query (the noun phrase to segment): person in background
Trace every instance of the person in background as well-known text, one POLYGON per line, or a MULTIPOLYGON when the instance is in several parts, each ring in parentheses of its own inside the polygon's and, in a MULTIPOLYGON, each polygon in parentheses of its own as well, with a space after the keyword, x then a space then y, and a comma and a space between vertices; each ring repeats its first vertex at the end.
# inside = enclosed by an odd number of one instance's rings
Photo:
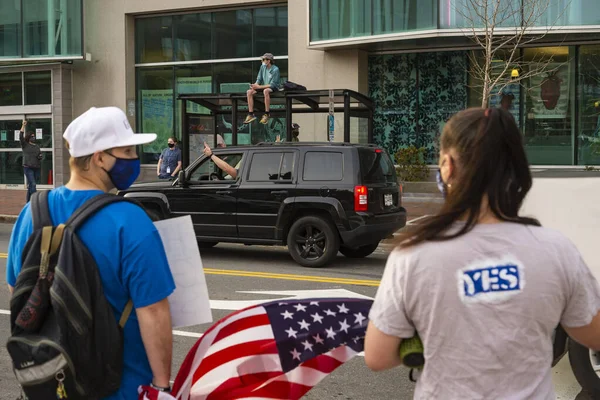
POLYGON ((400 237, 399 246, 390 255, 369 316, 364 352, 366 365, 377 372, 400 365, 399 347, 402 341, 418 334, 423 343, 425 364, 414 393, 414 399, 555 399, 552 377, 553 333, 560 323, 572 339, 595 351, 600 350, 600 286, 573 243, 559 232, 542 227, 536 219, 518 214, 522 203, 532 185, 532 178, 523 143, 523 137, 513 117, 503 108, 471 108, 455 114, 443 128, 440 145, 438 177, 445 201, 440 211, 400 237))
POLYGON ((157 176, 161 179, 171 179, 177 176, 182 167, 182 153, 180 149, 176 145, 176 138, 170 137, 168 140, 168 148, 164 149, 161 154, 158 162, 157 169, 157 176))
POLYGON ((27 187, 26 202, 29 202, 32 194, 36 192, 37 188, 36 187, 37 182, 40 178, 41 161, 42 159, 41 150, 36 141, 35 133, 31 131, 26 132, 27 120, 23 120, 19 138, 20 140, 20 144, 23 151, 22 163, 27 183, 27 187))
POLYGON ((265 113, 259 123, 267 124, 270 117, 270 94, 279 90, 280 84, 280 72, 278 67, 273 64, 274 60, 273 54, 269 53, 265 53, 261 58, 262 64, 258 73, 256 82, 250 85, 250 88, 247 92, 247 97, 249 113, 243 124, 248 124, 256 120, 254 113, 254 95, 260 90, 262 90, 264 95, 265 109, 265 113))
MULTIPOLYGON (((299 124, 295 123, 293 123, 292 126, 292 142, 299 142, 299 128, 300 128, 299 124)), ((281 140, 281 139, 280 135, 277 135, 276 142, 283 142, 286 140, 281 140)))
POLYGON ((503 92, 502 94, 500 106, 503 109, 510 112, 515 97, 514 96, 511 92, 503 92))
POLYGON ((217 147, 220 148, 225 148, 226 146, 226 144, 224 138, 219 134, 217 134, 217 147))
MULTIPOLYGON (((81 226, 76 233, 95 259, 106 298, 112 306, 117 322, 129 298, 133 301, 134 311, 124 327, 123 373, 120 390, 106 400, 124 400, 137 399, 139 385, 148 385, 159 391, 169 391, 172 360, 172 326, 168 296, 174 292, 175 285, 161 238, 152 221, 141 207, 127 202, 119 202, 102 208, 81 226)), ((89 199, 115 189, 125 190, 135 181, 140 171, 140 162, 135 147, 156 140, 156 134, 134 134, 123 111, 115 107, 92 108, 74 120, 67 128, 63 136, 71 156, 69 163, 72 176, 66 185, 50 191, 48 198, 50 216, 55 225, 65 223, 74 212, 89 199)), ((21 212, 14 226, 9 245, 6 272, 6 280, 12 293, 22 265, 21 253, 33 230, 32 211, 28 202, 21 212)))

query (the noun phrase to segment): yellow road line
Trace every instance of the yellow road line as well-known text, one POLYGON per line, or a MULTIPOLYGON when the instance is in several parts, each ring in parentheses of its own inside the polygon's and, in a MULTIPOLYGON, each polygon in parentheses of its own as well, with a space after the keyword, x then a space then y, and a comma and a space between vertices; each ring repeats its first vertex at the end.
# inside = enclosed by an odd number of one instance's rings
POLYGON ((365 280, 345 278, 339 278, 320 276, 298 275, 248 271, 221 269, 204 268, 205 274, 245 277, 251 277, 267 279, 275 279, 299 281, 305 281, 325 283, 345 284, 349 285, 372 286, 376 287, 380 285, 378 280, 365 280))
MULTIPOLYGON (((244 277, 249 277, 267 279, 275 279, 297 281, 303 281, 325 283, 351 285, 379 287, 379 280, 368 280, 345 278, 340 278, 320 276, 300 275, 249 271, 237 270, 221 269, 205 268, 204 273, 211 275, 218 275, 244 277)), ((0 253, 0 259, 8 258, 6 253, 0 253)))

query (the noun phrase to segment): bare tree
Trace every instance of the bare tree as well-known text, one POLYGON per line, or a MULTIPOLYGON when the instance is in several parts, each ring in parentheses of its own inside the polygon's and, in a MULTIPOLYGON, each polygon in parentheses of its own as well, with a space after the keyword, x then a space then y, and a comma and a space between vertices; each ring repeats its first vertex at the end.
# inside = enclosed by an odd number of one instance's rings
POLYGON ((471 63, 471 75, 477 83, 473 85, 481 90, 482 98, 482 107, 487 107, 491 96, 495 94, 500 94, 507 85, 520 82, 524 80, 543 73, 551 73, 561 66, 551 68, 553 58, 539 56, 526 61, 521 56, 520 47, 538 41, 546 36, 563 16, 568 8, 570 0, 558 0, 565 3, 552 23, 543 23, 551 4, 557 0, 456 0, 456 12, 463 20, 460 29, 482 49, 478 52, 472 51, 469 55, 471 63), (502 59, 501 64, 494 61, 498 59, 502 59), (513 76, 513 69, 519 73, 513 76))

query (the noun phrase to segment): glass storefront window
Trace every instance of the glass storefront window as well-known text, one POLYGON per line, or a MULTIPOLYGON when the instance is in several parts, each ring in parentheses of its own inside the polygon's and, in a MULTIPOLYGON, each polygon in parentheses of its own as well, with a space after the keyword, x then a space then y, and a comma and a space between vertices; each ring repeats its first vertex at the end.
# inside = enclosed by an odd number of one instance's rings
POLYGON ((578 89, 579 103, 579 130, 577 139, 578 147, 578 165, 600 165, 600 70, 597 69, 600 64, 600 45, 591 45, 589 46, 581 46, 579 53, 579 85, 578 89))
MULTIPOLYGON (((234 10, 236 11, 217 12, 213 14, 213 21, 215 34, 213 38, 214 39, 215 59, 243 58, 252 56, 252 31, 253 21, 252 10, 234 10)), ((271 35, 271 32, 265 32, 264 35, 271 35)))
POLYGON ((600 9, 597 0, 551 0, 542 6, 547 7, 539 17, 535 25, 544 26, 556 26, 591 25, 600 25, 600 9))
POLYGON ((258 57, 268 51, 276 56, 288 54, 288 25, 287 6, 214 12, 194 13, 180 15, 140 18, 136 20, 136 63, 146 63, 245 58, 254 56, 258 57))
MULTIPOLYGON (((479 15, 483 10, 475 10, 472 3, 468 0, 449 0, 447 1, 440 1, 439 20, 439 26, 441 29, 464 28, 474 28, 483 27, 486 25, 479 15)), ((497 27, 509 27, 521 25, 521 8, 522 0, 501 0, 498 2, 495 0, 489 3, 488 16, 489 21, 492 21, 495 13, 495 23, 490 22, 488 25, 493 25, 497 27)), ((541 2, 535 2, 536 7, 540 8, 541 2)), ((540 14, 539 10, 536 15, 540 14)))
POLYGON ((0 149, 21 149, 18 133, 16 136, 15 131, 20 130, 22 121, 18 120, 0 120, 0 149))
POLYGON ((23 48, 25 57, 54 56, 82 56, 82 0, 22 0, 23 8, 23 48))
POLYGON ((161 151, 167 142, 169 137, 173 136, 174 124, 174 114, 173 101, 174 83, 173 78, 174 72, 172 67, 164 68, 142 69, 138 70, 137 89, 139 128, 146 133, 156 133, 158 136, 157 140, 152 143, 143 146, 140 156, 142 163, 157 163, 161 151))
POLYGON ((530 71, 534 68, 543 68, 543 72, 535 74, 525 82, 525 103, 523 131, 526 151, 530 163, 536 165, 573 165, 573 134, 575 110, 575 89, 576 81, 574 64, 575 56, 574 47, 561 46, 561 47, 528 48, 523 50, 523 58, 530 71))
POLYGON ((288 53, 288 24, 287 7, 271 7, 267 8, 259 8, 254 11, 254 47, 253 54, 259 56, 268 52, 276 55, 284 55, 288 53))
POLYGON ((24 174, 22 164, 22 152, 18 151, 6 152, 0 151, 0 184, 24 184, 24 174))
POLYGON ((145 63, 166 62, 173 61, 173 16, 163 16, 165 17, 144 18, 138 19, 135 24, 136 36, 136 63, 145 63))
MULTIPOLYGON (((22 120, 0 120, 0 184, 24 184, 24 174, 22 166, 22 154, 18 131, 21 129, 22 120)), ((27 132, 35 133, 37 129, 42 129, 42 138, 37 140, 37 144, 43 149, 52 149, 52 120, 48 118, 46 119, 32 119, 28 120, 27 132)), ((51 151, 42 151, 41 174, 38 184, 48 184, 48 178, 52 171, 53 160, 51 151)))
POLYGON ((0 58, 4 57, 11 58, 20 56, 21 38, 21 6, 20 1, 0 1, 0 58))
MULTIPOLYGON (((190 160, 195 160, 202 152, 204 140, 213 146, 214 136, 209 136, 215 131, 210 127, 214 124, 212 116, 208 116, 209 110, 192 102, 188 102, 187 107, 187 114, 191 121, 188 126, 189 132, 182 132, 182 101, 176 100, 176 106, 175 131, 180 141, 182 134, 193 135, 193 140, 190 136, 190 160)), ((213 93, 213 68, 212 64, 203 64, 195 66, 175 68, 176 84, 176 98, 179 94, 200 93, 213 93)))
POLYGON ((388 0, 310 0, 310 23, 311 41, 329 40, 417 30, 432 29, 437 28, 437 16, 438 0, 404 0, 400 1, 388 0))
POLYGON ((25 96, 25 105, 29 105, 52 104, 51 71, 42 71, 40 72, 24 72, 25 96))
POLYGON ((200 14, 187 14, 174 17, 175 55, 175 60, 180 61, 203 60, 212 59, 211 45, 212 41, 211 13, 202 13, 200 14))
POLYGON ((17 106, 23 104, 23 100, 22 73, 14 73, 4 74, 0 73, 0 106, 17 106))
MULTIPOLYGON (((36 139, 36 143, 43 149, 49 149, 53 148, 53 143, 52 120, 49 118, 42 118, 40 119, 28 119, 27 132, 33 133, 37 133, 37 129, 41 129, 41 140, 38 136, 36 139)), ((18 123, 20 124, 20 120, 18 123)))
POLYGON ((40 169, 40 176, 37 181, 37 185, 51 185, 53 182, 53 153, 48 151, 42 151, 42 157, 40 169))
POLYGON ((249 85, 257 79, 254 71, 258 72, 258 67, 260 65, 260 61, 255 62, 225 63, 219 63, 214 65, 214 72, 215 88, 217 93, 236 93, 245 92, 249 89, 249 85), (253 64, 259 64, 256 66, 253 64))

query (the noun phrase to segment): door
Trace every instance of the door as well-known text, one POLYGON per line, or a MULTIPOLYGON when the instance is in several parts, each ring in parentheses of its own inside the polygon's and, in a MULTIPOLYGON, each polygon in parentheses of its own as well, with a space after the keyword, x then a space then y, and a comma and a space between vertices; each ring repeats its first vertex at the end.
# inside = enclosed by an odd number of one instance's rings
POLYGON ((196 235, 200 239, 237 238, 236 213, 236 201, 241 172, 241 162, 243 158, 243 152, 229 153, 213 152, 234 167, 240 168, 240 172, 236 178, 231 177, 219 169, 212 160, 206 158, 187 173, 186 188, 178 187, 168 191, 168 197, 172 213, 178 215, 191 215, 196 235))
POLYGON ((280 151, 254 151, 249 154, 250 165, 238 190, 237 214, 239 238, 272 241, 277 239, 276 232, 278 216, 284 201, 294 198, 297 180, 296 175, 297 156, 298 152, 293 150, 284 150, 280 151))
POLYGON ((24 115, 8 115, 0 116, 0 185, 24 187, 26 183, 22 166, 22 151, 19 139, 19 132, 24 118, 28 121, 26 132, 35 134, 36 138, 36 143, 40 146, 42 155, 40 179, 36 182, 39 188, 51 188, 54 182, 53 163, 53 142, 52 119, 50 115, 24 115))

